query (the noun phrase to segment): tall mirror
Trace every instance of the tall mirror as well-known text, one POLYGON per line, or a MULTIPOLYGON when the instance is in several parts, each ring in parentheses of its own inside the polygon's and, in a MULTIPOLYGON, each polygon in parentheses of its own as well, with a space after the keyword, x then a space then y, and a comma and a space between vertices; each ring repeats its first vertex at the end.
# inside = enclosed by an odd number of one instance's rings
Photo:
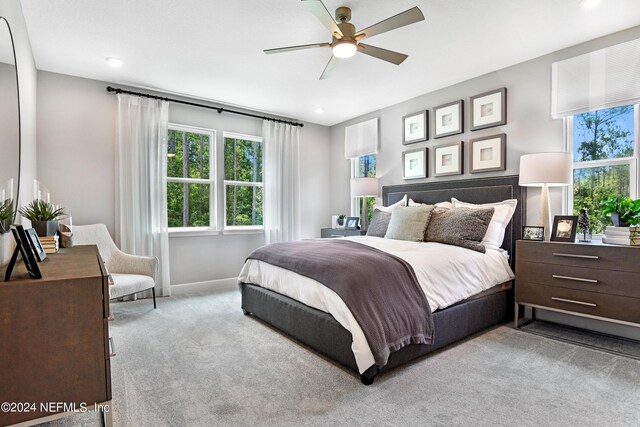
POLYGON ((9 225, 14 222, 19 189, 20 157, 20 131, 19 94, 15 54, 12 35, 9 24, 4 18, 0 16, 0 233, 9 232, 9 225))

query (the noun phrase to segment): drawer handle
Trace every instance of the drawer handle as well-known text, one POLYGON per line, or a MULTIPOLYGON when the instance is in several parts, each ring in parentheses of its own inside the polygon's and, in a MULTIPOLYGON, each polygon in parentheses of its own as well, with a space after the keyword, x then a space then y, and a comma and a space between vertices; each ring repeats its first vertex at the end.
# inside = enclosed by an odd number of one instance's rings
POLYGON ((116 355, 114 342, 113 337, 109 337, 110 355, 110 357, 115 357, 116 355))
POLYGON ((591 255, 568 254, 566 253, 553 253, 554 256, 567 257, 575 258, 588 259, 599 259, 599 256, 591 255))
POLYGON ((556 275, 555 274, 551 276, 556 279, 570 280, 584 282, 594 283, 598 283, 598 280, 594 279, 589 279, 574 277, 570 276, 556 275))
POLYGON ((557 301, 572 303, 582 305, 593 307, 596 307, 597 305, 593 303, 589 303, 578 301, 568 299, 553 297, 550 299, 557 301))

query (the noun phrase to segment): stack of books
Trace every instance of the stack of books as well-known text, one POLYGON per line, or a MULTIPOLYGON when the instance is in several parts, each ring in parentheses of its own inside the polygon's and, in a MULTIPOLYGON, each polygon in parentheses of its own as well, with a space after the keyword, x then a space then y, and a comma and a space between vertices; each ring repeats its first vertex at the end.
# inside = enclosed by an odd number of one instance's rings
POLYGON ((59 246, 59 236, 55 235, 57 236, 47 237, 40 237, 39 239, 42 246, 46 254, 54 254, 58 252, 59 246))
POLYGON ((640 246, 640 226, 622 227, 618 227, 608 226, 605 231, 604 237, 602 239, 603 243, 619 245, 634 246, 640 246))

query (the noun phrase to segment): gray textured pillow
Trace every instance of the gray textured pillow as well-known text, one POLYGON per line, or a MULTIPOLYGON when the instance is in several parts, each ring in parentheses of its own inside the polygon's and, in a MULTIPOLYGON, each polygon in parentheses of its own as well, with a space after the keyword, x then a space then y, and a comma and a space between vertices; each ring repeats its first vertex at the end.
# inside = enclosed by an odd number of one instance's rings
POLYGON ((368 236, 381 237, 385 237, 391 217, 392 217, 392 211, 383 211, 376 208, 374 211, 371 222, 368 227, 366 235, 368 236))
POLYGON ((425 231, 429 222, 434 206, 430 205, 424 205, 416 207, 411 207, 397 206, 393 211, 386 233, 384 237, 390 239, 413 241, 419 242, 424 240, 425 231))
POLYGON ((446 209, 438 208, 433 211, 426 231, 425 240, 435 242, 458 246, 484 253, 486 250, 482 242, 491 221, 494 212, 494 208, 479 209, 469 208, 462 208, 446 209))

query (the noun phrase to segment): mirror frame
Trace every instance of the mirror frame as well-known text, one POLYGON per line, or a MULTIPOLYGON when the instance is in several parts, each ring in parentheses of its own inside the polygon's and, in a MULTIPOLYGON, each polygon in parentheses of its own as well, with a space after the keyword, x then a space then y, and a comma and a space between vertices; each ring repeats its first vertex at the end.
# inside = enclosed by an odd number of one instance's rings
POLYGON ((21 178, 21 168, 22 146, 21 141, 22 137, 21 120, 20 88, 18 68, 18 63, 16 55, 15 41, 14 38, 10 23, 4 16, 0 15, 0 21, 4 21, 6 23, 11 42, 13 56, 15 67, 16 91, 17 98, 18 118, 18 172, 15 197, 14 202, 14 215, 11 222, 15 223, 17 215, 20 194, 21 178))

